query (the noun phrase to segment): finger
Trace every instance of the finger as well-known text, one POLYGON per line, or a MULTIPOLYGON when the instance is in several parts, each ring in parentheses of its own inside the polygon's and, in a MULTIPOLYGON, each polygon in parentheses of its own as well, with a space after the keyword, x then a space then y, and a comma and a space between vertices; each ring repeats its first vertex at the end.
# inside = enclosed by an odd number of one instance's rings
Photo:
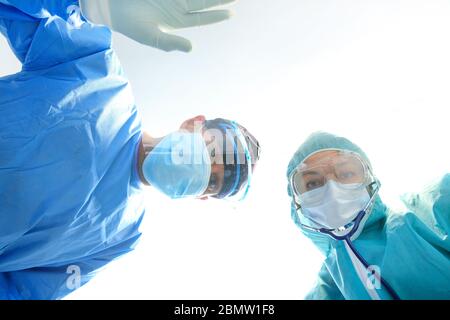
POLYGON ((192 51, 192 45, 190 41, 185 38, 175 35, 159 31, 158 43, 157 48, 158 48, 164 51, 175 51, 188 52, 192 51))
POLYGON ((146 45, 154 47, 168 52, 172 51, 176 51, 189 52, 192 50, 192 45, 190 41, 182 37, 164 32, 159 29, 160 28, 153 28, 147 29, 145 35, 139 36, 136 40, 146 45))
POLYGON ((227 10, 215 10, 211 11, 201 12, 190 13, 186 15, 185 23, 185 27, 199 26, 217 23, 229 19, 232 15, 231 11, 227 10))
POLYGON ((188 11, 198 11, 212 8, 218 6, 230 4, 235 2, 237 0, 186 0, 187 7, 188 11))

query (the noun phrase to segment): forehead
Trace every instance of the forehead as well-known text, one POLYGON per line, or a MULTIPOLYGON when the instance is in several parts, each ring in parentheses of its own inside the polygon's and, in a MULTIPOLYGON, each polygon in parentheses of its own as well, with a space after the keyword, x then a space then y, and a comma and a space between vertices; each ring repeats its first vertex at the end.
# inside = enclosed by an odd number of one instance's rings
POLYGON ((340 151, 334 150, 323 150, 325 151, 320 151, 311 155, 304 160, 305 161, 303 162, 309 166, 315 165, 313 164, 318 164, 327 160, 332 160, 337 158, 341 153, 340 151))

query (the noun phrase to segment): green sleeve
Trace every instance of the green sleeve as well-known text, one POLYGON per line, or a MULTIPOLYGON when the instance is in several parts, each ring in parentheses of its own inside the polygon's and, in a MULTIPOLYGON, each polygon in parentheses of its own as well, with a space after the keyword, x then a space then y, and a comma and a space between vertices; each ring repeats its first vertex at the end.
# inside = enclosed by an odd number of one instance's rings
POLYGON ((345 299, 339 289, 336 285, 324 263, 318 275, 318 279, 315 286, 308 294, 305 298, 307 300, 343 300, 345 299))
POLYGON ((421 193, 409 193, 402 196, 402 200, 410 211, 413 213, 432 230, 438 231, 444 235, 448 235, 450 232, 450 174, 446 174, 444 177, 427 186, 421 193))

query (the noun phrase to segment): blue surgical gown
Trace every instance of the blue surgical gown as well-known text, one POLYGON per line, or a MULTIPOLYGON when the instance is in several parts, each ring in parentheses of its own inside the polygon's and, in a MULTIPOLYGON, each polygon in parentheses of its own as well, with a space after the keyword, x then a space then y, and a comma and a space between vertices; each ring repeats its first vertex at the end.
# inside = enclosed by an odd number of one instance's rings
POLYGON ((111 46, 111 31, 105 27, 89 23, 81 16, 77 0, 0 0, 0 31, 7 39, 13 52, 22 63, 22 71, 16 74, 0 78, 0 299, 59 299, 72 292, 74 288, 89 281, 100 268, 134 248, 140 236, 139 228, 144 212, 142 187, 137 170, 137 151, 141 136, 141 123, 129 83, 111 46), (73 274, 73 265, 79 273, 73 274), (79 277, 74 283, 73 276, 79 277))

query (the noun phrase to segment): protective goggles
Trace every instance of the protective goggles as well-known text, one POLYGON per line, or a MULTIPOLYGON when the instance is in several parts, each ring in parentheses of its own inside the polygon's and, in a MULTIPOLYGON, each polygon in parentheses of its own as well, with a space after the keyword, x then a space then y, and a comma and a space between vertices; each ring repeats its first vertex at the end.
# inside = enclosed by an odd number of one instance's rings
POLYGON ((297 167, 292 173, 290 177, 290 185, 300 205, 309 198, 310 193, 314 193, 316 199, 324 198, 325 194, 321 196, 321 192, 326 193, 326 188, 322 188, 331 180, 340 184, 343 188, 354 189, 359 189, 370 184, 375 179, 372 175, 370 165, 365 161, 355 152, 340 150, 321 150, 309 156, 301 163, 297 167), (318 154, 325 151, 337 151, 329 156, 319 158, 318 154), (313 157, 317 157, 318 161, 312 161, 313 157))
POLYGON ((216 132, 214 142, 208 145, 211 150, 210 154, 214 159, 213 163, 223 164, 224 170, 224 176, 223 185, 218 194, 212 197, 221 199, 232 200, 242 200, 247 196, 251 183, 254 163, 259 158, 260 150, 259 144, 251 140, 251 136, 242 131, 238 124, 232 121, 221 121, 215 124, 220 129, 216 132), (256 148, 251 150, 249 149, 249 145, 255 144, 256 148), (253 162, 252 154, 255 159, 253 162))

